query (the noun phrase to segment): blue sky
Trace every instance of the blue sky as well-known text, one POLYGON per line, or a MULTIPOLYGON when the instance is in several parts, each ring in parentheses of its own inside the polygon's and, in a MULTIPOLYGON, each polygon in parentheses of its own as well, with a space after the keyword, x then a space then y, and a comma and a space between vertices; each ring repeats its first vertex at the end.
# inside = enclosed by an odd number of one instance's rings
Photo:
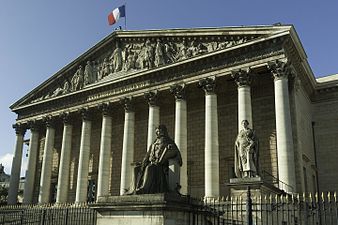
MULTIPOLYGON (((308 56, 308 60, 316 77, 338 73, 338 12, 338 1, 334 0, 320 1, 316 0, 286 0, 282 1, 268 0, 211 0, 207 1, 197 0, 193 1, 175 0, 114 1, 110 0, 31 0, 27 1, 11 0, 1 0, 0 7, 0 76, 2 84, 0 90, 0 163, 5 164, 5 171, 9 173, 15 137, 15 133, 11 126, 15 121, 16 116, 7 108, 12 104, 103 38, 112 32, 116 26, 108 26, 107 18, 108 12, 126 2, 127 28, 133 30, 150 29, 208 27, 252 25, 268 25, 280 22, 284 24, 294 24, 308 56)), ((124 20, 120 19, 120 25, 124 26, 124 20)), ((30 138, 27 133, 26 138, 30 138)))

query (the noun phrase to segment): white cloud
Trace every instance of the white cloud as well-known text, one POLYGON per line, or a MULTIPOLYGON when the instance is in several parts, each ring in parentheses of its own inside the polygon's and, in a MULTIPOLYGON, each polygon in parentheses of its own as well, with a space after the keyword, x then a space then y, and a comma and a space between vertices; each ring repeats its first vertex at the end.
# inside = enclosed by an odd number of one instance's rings
MULTIPOLYGON (((0 155, 0 162, 4 167, 4 169, 5 173, 10 175, 11 171, 12 162, 13 158, 13 154, 9 153, 4 154, 6 155, 0 155)), ((27 158, 25 157, 23 157, 21 168, 21 176, 25 176, 25 172, 27 167, 27 158)))

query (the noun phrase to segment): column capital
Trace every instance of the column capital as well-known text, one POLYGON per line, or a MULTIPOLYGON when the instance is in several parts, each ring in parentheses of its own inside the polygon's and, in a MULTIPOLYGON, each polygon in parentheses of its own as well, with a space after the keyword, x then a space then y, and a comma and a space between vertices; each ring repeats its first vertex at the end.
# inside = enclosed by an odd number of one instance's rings
POLYGON ((71 120, 72 120, 70 113, 71 112, 63 112, 60 116, 64 124, 71 124, 71 120))
POLYGON ((250 68, 245 68, 247 69, 242 69, 231 71, 233 77, 238 87, 246 86, 250 86, 251 84, 251 78, 250 74, 251 72, 250 68))
POLYGON ((127 97, 120 99, 120 103, 124 108, 126 113, 127 112, 132 112, 134 111, 133 98, 131 97, 127 97))
POLYGON ((215 93, 216 81, 215 77, 210 77, 208 78, 207 78, 199 80, 198 87, 205 91, 205 94, 208 95, 213 94, 215 93))
POLYGON ((172 93, 175 97, 176 100, 185 100, 186 96, 185 89, 185 84, 175 84, 170 87, 170 93, 172 93))
POLYGON ((102 103, 98 105, 98 109, 101 111, 103 116, 107 116, 111 114, 112 110, 112 104, 109 102, 104 102, 106 103, 102 103))
POLYGON ((32 120, 27 122, 29 123, 27 124, 29 129, 32 131, 38 131, 40 127, 39 128, 39 124, 36 120, 32 120))
POLYGON ((274 60, 276 61, 268 62, 268 68, 274 77, 274 79, 275 81, 281 79, 288 79, 288 77, 291 73, 290 64, 290 62, 287 62, 279 60, 274 60))
POLYGON ((81 115, 83 121, 84 120, 90 121, 91 119, 91 110, 87 107, 80 109, 79 111, 81 115))
POLYGON ((25 124, 15 123, 17 124, 13 124, 12 126, 14 130, 15 128, 15 132, 17 135, 21 135, 24 136, 25 133, 27 128, 25 124))
POLYGON ((158 102, 158 91, 156 90, 152 91, 151 91, 144 94, 145 99, 146 99, 150 107, 151 106, 156 106, 158 102))
POLYGON ((55 123, 55 118, 50 115, 43 117, 42 121, 45 123, 47 128, 50 127, 54 127, 55 123))

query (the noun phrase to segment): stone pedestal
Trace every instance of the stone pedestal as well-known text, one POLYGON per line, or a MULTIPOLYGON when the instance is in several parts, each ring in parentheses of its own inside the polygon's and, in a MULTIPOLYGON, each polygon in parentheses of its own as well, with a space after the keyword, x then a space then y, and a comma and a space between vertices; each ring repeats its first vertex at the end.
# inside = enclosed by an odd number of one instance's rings
POLYGON ((273 184, 265 182, 261 177, 253 177, 251 178, 234 178, 230 179, 230 183, 225 184, 230 188, 230 191, 231 197, 235 198, 240 196, 245 197, 247 192, 247 188, 250 187, 251 194, 252 198, 261 196, 263 197, 267 195, 274 194, 281 194, 285 193, 284 191, 274 186, 273 184))
POLYGON ((190 212, 192 208, 192 202, 190 198, 174 194, 146 194, 145 195, 113 196, 99 197, 97 203, 92 207, 98 212, 97 219, 97 225, 115 225, 119 224, 128 225, 169 225, 173 224, 178 225, 184 225, 189 224, 190 212))

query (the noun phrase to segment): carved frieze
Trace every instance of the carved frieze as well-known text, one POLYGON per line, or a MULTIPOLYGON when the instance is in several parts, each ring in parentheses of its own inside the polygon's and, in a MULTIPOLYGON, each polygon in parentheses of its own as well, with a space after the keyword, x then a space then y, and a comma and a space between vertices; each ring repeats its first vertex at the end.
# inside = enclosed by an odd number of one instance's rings
POLYGON ((108 79, 121 76, 134 71, 150 69, 177 62, 200 55, 227 48, 245 42, 253 37, 242 36, 237 38, 227 39, 223 37, 201 37, 173 38, 175 37, 139 39, 138 41, 122 41, 118 39, 111 46, 101 53, 86 59, 79 63, 74 69, 67 72, 58 81, 56 87, 50 88, 48 92, 43 94, 39 97, 31 101, 32 103, 62 95, 80 90, 95 83, 108 79))

